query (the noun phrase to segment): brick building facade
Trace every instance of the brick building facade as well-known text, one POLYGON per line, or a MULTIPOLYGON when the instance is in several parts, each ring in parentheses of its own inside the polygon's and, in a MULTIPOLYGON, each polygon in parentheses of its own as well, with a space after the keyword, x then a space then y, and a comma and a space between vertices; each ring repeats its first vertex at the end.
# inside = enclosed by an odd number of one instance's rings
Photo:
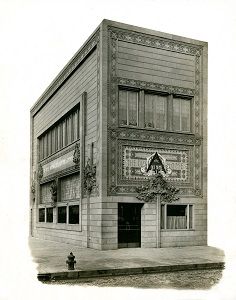
POLYGON ((104 20, 41 96, 31 110, 31 235, 42 238, 103 250, 124 247, 168 247, 207 244, 207 43, 186 38, 110 21, 104 20), (147 203, 137 199, 136 187, 146 182, 147 178, 139 171, 147 157, 155 151, 159 152, 166 160, 173 171, 167 180, 179 188, 179 201, 172 203, 161 203, 157 201, 147 203))

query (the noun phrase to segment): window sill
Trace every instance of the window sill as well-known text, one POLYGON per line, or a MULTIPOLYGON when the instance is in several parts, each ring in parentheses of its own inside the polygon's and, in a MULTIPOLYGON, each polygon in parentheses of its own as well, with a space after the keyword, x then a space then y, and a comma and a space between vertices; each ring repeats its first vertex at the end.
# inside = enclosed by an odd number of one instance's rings
POLYGON ((194 133, 190 131, 176 131, 170 130, 158 129, 150 127, 131 126, 129 125, 119 125, 119 128, 135 129, 139 130, 152 131, 164 133, 168 133, 185 134, 194 136, 194 133))
POLYGON ((176 231, 174 232, 179 231, 195 231, 195 229, 161 229, 161 232, 167 232, 176 231))
POLYGON ((54 157, 55 155, 55 159, 58 154, 63 155, 66 150, 67 152, 67 149, 69 149, 73 147, 76 143, 80 142, 80 139, 76 140, 60 149, 55 152, 44 158, 39 160, 39 164, 40 163, 48 162, 48 160, 51 161, 49 160, 54 159, 54 157))
POLYGON ((36 226, 38 228, 43 228, 59 230, 74 231, 82 231, 82 227, 81 224, 72 224, 58 223, 54 223, 38 222, 36 226))

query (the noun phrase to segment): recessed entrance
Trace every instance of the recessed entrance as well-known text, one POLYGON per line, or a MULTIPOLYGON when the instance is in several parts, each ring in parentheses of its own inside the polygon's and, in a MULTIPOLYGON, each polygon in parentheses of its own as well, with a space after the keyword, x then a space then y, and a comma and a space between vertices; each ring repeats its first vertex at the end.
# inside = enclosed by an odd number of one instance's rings
POLYGON ((118 203, 118 248, 132 248, 141 247, 141 208, 143 204, 138 203, 118 203))

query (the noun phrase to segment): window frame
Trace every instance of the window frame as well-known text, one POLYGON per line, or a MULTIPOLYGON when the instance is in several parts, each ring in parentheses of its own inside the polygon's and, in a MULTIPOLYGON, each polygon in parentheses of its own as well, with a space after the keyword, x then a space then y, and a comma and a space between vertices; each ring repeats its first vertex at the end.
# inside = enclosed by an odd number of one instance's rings
POLYGON ((46 214, 45 210, 46 212, 45 207, 39 207, 38 210, 38 222, 41 223, 45 223, 46 219, 46 214), (40 211, 44 211, 44 220, 41 221, 40 218, 40 211))
POLYGON ((59 224, 67 224, 67 218, 68 220, 67 215, 67 205, 63 204, 65 205, 59 205, 57 206, 56 223, 59 224), (60 208, 65 208, 65 222, 59 222, 59 209, 62 209, 60 208))
POLYGON ((51 126, 46 130, 37 138, 39 146, 38 148, 38 152, 39 161, 42 161, 64 149, 75 142, 79 141, 80 123, 79 124, 80 116, 80 102, 68 112, 51 126), (75 129, 72 125, 72 120, 74 115, 77 115, 76 122, 75 126, 77 126, 77 136, 74 135, 75 129), (68 134, 68 130, 71 132, 68 134), (69 138, 70 135, 70 140, 69 138))
POLYGON ((129 88, 119 87, 118 92, 118 120, 119 126, 124 127, 139 128, 139 116, 140 98, 140 89, 133 88, 129 88), (129 124, 129 107, 128 92, 135 92, 137 93, 136 102, 136 107, 137 107, 136 111, 136 115, 137 125, 133 125, 129 124), (120 91, 124 91, 127 92, 126 97, 126 114, 127 124, 121 124, 120 115, 120 91))
POLYGON ((194 204, 190 203, 186 204, 187 203, 182 203, 172 204, 166 203, 160 205, 160 227, 162 226, 162 206, 164 206, 164 228, 160 228, 161 230, 162 231, 194 231, 194 204), (167 206, 186 206, 187 208, 187 228, 167 228, 167 206), (191 227, 190 226, 190 206, 192 210, 192 214, 191 227))
POLYGON ((193 101, 194 97, 192 97, 181 95, 177 95, 173 94, 172 96, 171 94, 171 104, 172 114, 171 127, 173 132, 186 133, 192 133, 192 128, 193 128, 192 124, 193 118, 193 101), (175 130, 174 127, 174 119, 173 115, 174 109, 174 98, 176 99, 180 99, 188 101, 190 101, 189 118, 189 130, 183 130, 182 127, 182 114, 181 116, 182 110, 182 102, 180 102, 181 111, 180 116, 180 130, 175 130))
POLYGON ((193 123, 194 119, 193 116, 194 100, 194 96, 164 92, 153 90, 139 88, 135 88, 119 85, 118 86, 118 127, 134 128, 138 129, 155 131, 166 132, 180 133, 187 134, 194 134, 193 129, 193 123), (165 129, 150 127, 145 127, 145 95, 148 94, 163 96, 166 96, 166 104, 165 129), (120 107, 120 91, 133 91, 137 92, 137 126, 129 125, 128 108, 128 99, 126 102, 126 112, 127 124, 121 124, 120 107), (175 130, 173 124, 173 108, 174 98, 177 98, 185 100, 190 101, 190 114, 189 118, 190 126, 189 130, 182 130, 182 128, 179 130, 175 130))
POLYGON ((45 213, 46 217, 45 220, 46 218, 45 222, 48 223, 53 223, 54 219, 54 211, 53 207, 48 207, 44 208, 46 209, 46 215, 45 213), (51 209, 52 211, 52 221, 48 221, 48 210, 51 209))
POLYGON ((79 225, 80 223, 80 204, 73 204, 75 203, 68 205, 68 220, 67 220, 69 225, 79 225), (70 208, 75 206, 78 206, 78 223, 70 223, 70 208))
POLYGON ((61 202, 57 203, 56 214, 56 224, 60 226, 67 226, 72 227, 70 226, 79 227, 77 226, 81 227, 81 204, 79 200, 75 200, 65 203, 66 202, 61 202), (69 207, 71 206, 78 206, 79 208, 79 223, 69 223, 69 207), (66 207, 66 221, 67 222, 63 223, 58 222, 58 208, 60 208, 61 207, 66 207))
POLYGON ((144 109, 143 113, 144 117, 144 128, 150 130, 148 129, 152 130, 163 131, 168 131, 169 115, 168 117, 169 105, 169 94, 167 93, 156 92, 152 91, 144 90, 144 103, 143 105, 144 109), (145 114, 147 112, 145 111, 146 103, 145 95, 153 95, 166 97, 164 107, 165 105, 165 129, 154 127, 152 127, 146 126, 145 114))

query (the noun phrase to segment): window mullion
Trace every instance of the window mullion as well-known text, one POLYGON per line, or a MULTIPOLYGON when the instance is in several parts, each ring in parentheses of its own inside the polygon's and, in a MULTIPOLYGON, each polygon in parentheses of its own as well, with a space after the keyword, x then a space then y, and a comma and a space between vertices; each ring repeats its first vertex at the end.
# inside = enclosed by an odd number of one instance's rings
POLYGON ((125 125, 129 125, 129 100, 128 99, 129 95, 127 90, 126 92, 126 101, 127 113, 126 117, 127 115, 127 124, 125 125))
POLYGON ((165 204, 164 209, 164 228, 167 229, 167 204, 165 204))
POLYGON ((137 93, 136 98, 136 106, 137 120, 137 126, 139 126, 139 93, 137 93))
POLYGON ((145 127, 145 94, 143 90, 142 89, 139 93, 139 95, 140 95, 138 104, 139 104, 138 110, 139 114, 139 121, 138 126, 143 127, 141 128, 145 127))
POLYGON ((69 205, 67 202, 66 211, 66 224, 69 224, 69 205))
POLYGON ((180 116, 179 120, 180 124, 179 122, 180 127, 180 131, 182 131, 182 101, 181 100, 179 101, 180 107, 180 116))
POLYGON ((187 206, 187 229, 189 229, 189 203, 187 206))
POLYGON ((173 129, 173 95, 169 95, 168 97, 167 106, 167 130, 168 130, 172 131, 173 129))

